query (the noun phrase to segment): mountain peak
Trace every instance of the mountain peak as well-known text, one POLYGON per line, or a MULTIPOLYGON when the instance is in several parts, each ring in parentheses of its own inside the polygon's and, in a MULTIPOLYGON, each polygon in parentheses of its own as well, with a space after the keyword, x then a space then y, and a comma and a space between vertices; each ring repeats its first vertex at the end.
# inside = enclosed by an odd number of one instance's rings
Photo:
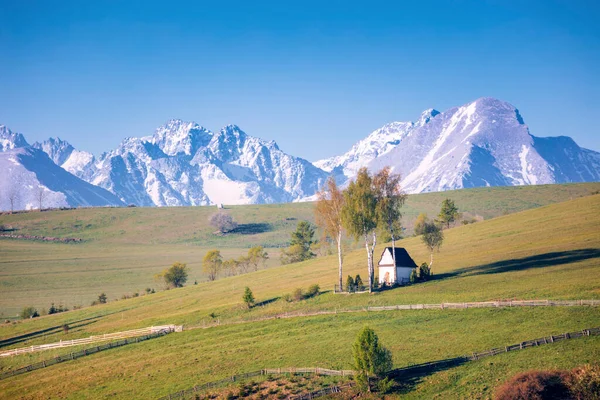
POLYGON ((440 112, 432 108, 430 108, 422 112, 419 118, 415 124, 418 128, 419 127, 423 126, 428 123, 431 119, 440 114, 440 112))
POLYGON ((32 147, 41 150, 47 154, 58 166, 62 165, 69 157, 75 149, 70 143, 57 137, 55 138, 52 137, 42 142, 36 142, 32 144, 32 147))
POLYGON ((16 148, 25 147, 29 146, 23 135, 19 133, 13 132, 4 125, 0 125, 0 152, 5 151, 16 148))
POLYGON ((182 153, 192 157, 199 148, 207 145, 214 134, 202 126, 194 122, 188 122, 178 119, 171 119, 165 124, 157 129, 152 137, 148 139, 149 142, 156 145, 166 154, 170 156, 182 153))

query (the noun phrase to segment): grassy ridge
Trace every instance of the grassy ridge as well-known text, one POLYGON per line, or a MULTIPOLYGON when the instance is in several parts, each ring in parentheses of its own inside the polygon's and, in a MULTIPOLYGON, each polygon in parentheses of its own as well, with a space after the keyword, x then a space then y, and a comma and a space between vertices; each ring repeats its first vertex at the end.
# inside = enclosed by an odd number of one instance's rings
MULTIPOLYGON (((298 287, 306 287, 317 282, 326 291, 331 290, 337 275, 336 256, 331 256, 292 265, 267 269, 247 275, 226 278, 215 281, 90 308, 55 316, 50 316, 14 325, 0 327, 0 338, 17 335, 22 332, 36 330, 49 325, 85 319, 103 313, 109 314, 83 329, 79 335, 109 332, 170 323, 193 325, 210 321, 209 313, 215 313, 221 321, 235 321, 301 310, 306 311, 387 304, 430 303, 516 299, 554 298, 561 299, 600 298, 600 235, 597 230, 600 220, 600 194, 498 218, 480 223, 455 228, 448 231, 441 252, 435 255, 434 269, 437 279, 426 283, 384 292, 371 296, 356 296, 336 295, 328 292, 315 298, 296 303, 287 303, 280 297, 298 287), (249 311, 240 304, 244 286, 250 286, 258 300, 267 304, 249 311)), ((365 274, 366 266, 364 250, 357 250, 345 256, 345 274, 365 274)), ((428 259, 428 253, 418 237, 400 241, 398 245, 406 248, 418 263, 428 259)))
MULTIPOLYGON (((222 322, 233 322, 287 311, 328 309, 369 305, 484 300, 514 298, 600 298, 600 233, 600 194, 535 209, 449 230, 441 252, 435 256, 435 281, 372 295, 335 295, 329 293, 297 303, 287 303, 278 297, 297 288, 316 283, 329 290, 337 275, 335 257, 328 257, 146 296, 0 327, 0 340, 34 332, 39 332, 12 347, 165 323, 199 324, 211 318, 207 314, 214 312, 222 322), (246 310, 241 305, 241 296, 245 285, 252 287, 258 301, 268 301, 264 306, 246 310), (68 336, 56 331, 40 332, 66 323, 75 326, 68 336)), ((274 320, 193 330, 107 352, 0 382, 0 392, 9 398, 25 394, 30 398, 156 397, 200 383, 263 367, 312 366, 347 368, 350 361, 350 345, 356 332, 366 323, 376 330, 384 344, 392 349, 397 367, 455 356, 534 338, 599 325, 600 309, 584 307, 562 308, 541 308, 401 311, 331 315, 303 318, 274 320)), ((407 389, 409 398, 430 398, 439 393, 442 398, 462 398, 485 397, 510 373, 537 366, 566 368, 600 359, 600 339, 592 337, 495 357, 431 375, 407 389)), ((346 255, 345 273, 365 273, 364 249, 346 255)), ((418 237, 400 241, 419 263, 429 257, 418 237)), ((44 357, 38 354, 0 361, 2 368, 26 364, 44 357)))
MULTIPOLYGON (((57 398, 97 398, 109 396, 118 398, 155 397, 186 388, 197 384, 264 367, 317 366, 332 368, 349 368, 351 359, 351 344, 357 331, 366 323, 375 329, 383 343, 393 351, 395 367, 458 356, 479 350, 516 343, 523 340, 587 327, 598 322, 600 310, 575 307, 555 309, 451 310, 442 311, 370 313, 314 317, 298 320, 277 320, 241 325, 224 326, 203 330, 186 331, 150 341, 109 351, 1 381, 0 390, 9 398, 25 394, 30 398, 41 398, 48 395, 57 398)), ((600 356, 600 340, 596 337, 575 340, 542 350, 538 357, 549 357, 557 367, 571 367, 574 363, 589 362, 600 356), (571 349, 578 355, 574 359, 571 349)), ((486 368, 488 376, 501 377, 489 365, 507 357, 520 359, 520 366, 528 366, 526 359, 532 355, 529 349, 518 355, 503 355, 471 365, 463 366, 467 375, 486 368)), ((424 387, 418 386, 415 393, 434 393, 442 387, 450 393, 454 390, 450 382, 432 378, 424 387)), ((490 381, 480 379, 472 381, 463 379, 461 392, 468 393, 486 392, 482 386, 489 388, 490 381)), ((510 365, 514 371, 520 368, 510 365)))
MULTIPOLYGON (((313 220, 312 204, 305 203, 271 205, 237 206, 227 209, 241 225, 239 232, 220 237, 213 234, 207 219, 217 210, 212 207, 93 209, 85 209, 0 216, 0 224, 16 229, 15 233, 59 237, 81 237, 87 242, 76 244, 47 243, 6 239, 0 239, 0 317, 14 316, 25 306, 32 305, 40 309, 49 307, 52 302, 61 303, 69 307, 76 305, 87 305, 102 292, 106 292, 110 300, 142 291, 147 287, 159 288, 152 276, 176 261, 186 262, 191 269, 190 282, 206 280, 201 271, 201 259, 209 248, 219 248, 225 257, 236 257, 247 252, 248 247, 258 244, 266 245, 271 256, 268 267, 278 265, 279 247, 285 245, 299 219, 313 220)), ((582 196, 600 190, 600 183, 584 184, 531 186, 503 188, 484 188, 409 196, 404 212, 404 220, 409 232, 413 220, 420 211, 435 216, 444 197, 454 198, 462 211, 487 218, 582 196)), ((407 241, 412 251, 416 251, 420 262, 426 259, 418 241, 407 241)), ((361 256, 349 256, 349 271, 360 263, 361 256)), ((331 286, 333 278, 318 279, 322 285, 331 286)), ((559 223, 554 229, 561 233, 563 228, 559 223)), ((321 262, 332 263, 331 259, 325 259, 321 262)), ((477 262, 486 262, 485 256, 477 262)))

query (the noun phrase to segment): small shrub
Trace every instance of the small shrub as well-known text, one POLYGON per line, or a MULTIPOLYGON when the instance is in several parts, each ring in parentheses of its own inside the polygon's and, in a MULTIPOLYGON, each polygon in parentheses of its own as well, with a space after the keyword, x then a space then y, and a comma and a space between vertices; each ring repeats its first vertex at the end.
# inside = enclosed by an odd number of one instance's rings
POLYGON ((573 398, 579 400, 600 400, 600 365, 584 365, 584 366, 576 368, 572 371, 567 381, 567 384, 571 391, 573 398))
POLYGON ((566 373, 562 371, 535 371, 535 370, 518 374, 496 389, 495 400, 553 400, 566 399, 570 398, 569 393, 569 389, 565 383, 566 373))
POLYGON ((418 276, 416 268, 413 268, 411 272, 409 280, 411 284, 415 284, 418 280, 418 276))
POLYGON ((293 291, 292 296, 295 302, 296 301, 300 301, 304 299, 304 295, 302 289, 300 288, 298 288, 293 291))
POLYGON ((228 392, 225 397, 226 400, 232 400, 236 398, 236 396, 232 393, 234 392, 228 392))
POLYGON ((355 284, 356 287, 360 287, 364 286, 363 282, 360 276, 360 275, 357 274, 354 280, 355 284))
POLYGON ((66 334, 68 333, 70 328, 68 324, 64 324, 62 327, 64 333, 66 334))
POLYGON ((429 267, 427 263, 422 263, 420 267, 419 268, 419 279, 423 281, 426 281, 430 279, 431 272, 429 267))
POLYGON ((23 309, 20 314, 21 318, 24 319, 34 318, 39 317, 39 313, 38 312, 34 307, 30 306, 24 308, 23 309))
POLYGON ((351 290, 349 289, 355 286, 355 282, 353 277, 349 275, 348 274, 346 282, 347 290, 351 290))
POLYGON ((107 303, 107 296, 103 291, 98 297, 97 301, 99 304, 103 304, 107 303))
POLYGON ((308 289, 305 296, 307 298, 313 297, 319 294, 320 290, 320 288, 318 284, 312 284, 308 289))
POLYGON ((150 294, 151 293, 153 289, 152 289, 148 287, 145 289, 146 294, 150 294))
POLYGON ((395 383, 394 381, 387 377, 383 379, 382 379, 377 382, 377 391, 381 393, 382 394, 386 394, 390 392, 391 392, 392 388, 394 387, 395 383))
POLYGON ((216 319, 217 317, 217 315, 213 312, 212 311, 209 315, 210 318, 212 319, 216 319))
POLYGON ((288 294, 283 295, 282 297, 284 301, 288 302, 292 302, 293 300, 292 295, 288 293, 288 294))

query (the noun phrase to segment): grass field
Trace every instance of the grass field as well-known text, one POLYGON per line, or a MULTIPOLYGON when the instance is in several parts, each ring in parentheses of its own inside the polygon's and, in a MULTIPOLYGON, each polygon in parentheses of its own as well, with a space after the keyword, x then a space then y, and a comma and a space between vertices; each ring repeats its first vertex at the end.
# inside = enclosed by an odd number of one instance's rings
MULTIPOLYGON (((84 243, 70 244, 0 239, 0 317, 13 317, 25 306, 32 305, 39 309, 48 308, 52 302, 70 307, 88 304, 104 291, 111 300, 142 291, 148 287, 159 289, 160 285, 152 277, 176 261, 186 262, 191 269, 190 282, 206 280, 201 270, 201 260, 208 249, 219 248, 225 258, 236 257, 246 253, 249 247, 259 244, 267 247, 271 257, 266 266, 271 267, 279 264, 279 246, 285 246, 299 219, 313 220, 313 205, 308 203, 274 205, 234 206, 227 209, 241 225, 236 233, 220 236, 215 235, 207 220, 217 209, 212 207, 84 209, 0 216, 0 224, 14 229, 13 233, 58 237, 75 237, 85 239, 84 243)), ((488 218, 589 195, 600 189, 600 183, 531 186, 502 188, 484 188, 409 196, 404 209, 404 221, 409 233, 412 228, 412 222, 419 212, 425 212, 432 216, 436 214, 443 199, 447 197, 454 199, 462 212, 488 218)), ((331 287, 332 279, 323 277, 318 283, 331 287)), ((410 242, 417 252, 423 253, 417 241, 410 242)), ((419 254, 419 262, 427 260, 424 254, 419 254)), ((332 263, 331 259, 321 259, 321 263, 332 263)), ((356 266, 360 263, 361 256, 356 256, 356 266)), ((563 227, 559 224, 554 228, 561 232, 563 227)), ((351 255, 349 262, 351 269, 354 261, 351 255)), ((244 278, 232 282, 233 287, 244 278)))
MULTIPOLYGON (((448 230, 440 253, 435 255, 435 281, 371 295, 335 295, 330 292, 296 303, 286 303, 280 296, 316 282, 329 291, 336 279, 337 267, 334 256, 176 289, 0 327, 0 340, 31 334, 3 349, 164 323, 183 324, 188 327, 213 320, 208 314, 214 313, 223 325, 206 329, 189 330, 150 341, 117 349, 1 381, 0 390, 7 397, 47 398, 156 397, 200 383, 263 367, 316 366, 339 369, 349 367, 352 342, 357 331, 366 324, 374 328, 385 345, 392 349, 396 367, 447 358, 540 337, 600 325, 600 309, 584 307, 398 311, 328 315, 227 325, 231 323, 285 312, 357 307, 369 305, 546 298, 561 299, 600 298, 600 194, 534 209, 448 230), (241 304, 241 296, 245 285, 251 287, 262 306, 247 311, 241 304), (64 322, 73 327, 67 336, 59 328, 64 322)), ((425 376, 417 382, 406 382, 405 396, 412 398, 485 398, 512 373, 532 368, 569 368, 600 359, 600 339, 591 337, 494 357, 425 376)), ((366 272, 364 250, 356 250, 345 257, 345 272, 353 275, 366 272)), ((417 237, 400 241, 419 264, 429 256, 417 237)), ((48 356, 39 353, 0 361, 2 369, 25 365, 48 356)))

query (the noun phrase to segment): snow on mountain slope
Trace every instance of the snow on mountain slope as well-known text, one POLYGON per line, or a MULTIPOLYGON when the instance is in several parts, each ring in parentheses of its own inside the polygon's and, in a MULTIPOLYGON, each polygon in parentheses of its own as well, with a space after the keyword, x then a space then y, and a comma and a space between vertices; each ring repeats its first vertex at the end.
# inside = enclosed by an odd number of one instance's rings
POLYGON ((492 98, 481 98, 464 106, 452 108, 437 116, 427 124, 415 129, 393 149, 371 162, 368 167, 373 172, 388 164, 403 177, 402 186, 409 193, 437 191, 483 186, 540 184, 597 180, 600 173, 598 166, 598 153, 580 148, 571 140, 567 143, 559 138, 548 138, 542 139, 532 136, 517 109, 508 103, 492 98))
POLYGON ((40 207, 40 190, 42 194, 42 208, 72 206, 91 206, 124 205, 114 194, 90 184, 69 173, 54 163, 45 152, 31 147, 18 147, 0 153, 0 168, 3 172, 0 176, 0 193, 4 194, 0 199, 0 209, 7 210, 31 209, 40 207), (15 201, 12 205, 11 200, 15 201))
POLYGON ((29 145, 22 134, 13 132, 4 125, 0 125, 0 152, 10 150, 16 148, 25 147, 29 146, 29 145))
POLYGON ((439 112, 433 109, 428 109, 423 112, 417 122, 392 122, 374 131, 364 139, 358 142, 345 154, 327 159, 316 161, 314 165, 328 172, 335 171, 341 171, 346 178, 350 178, 356 175, 360 168, 366 166, 373 160, 386 154, 400 144, 406 137, 410 136, 412 131, 423 126, 431 121, 439 112))
POLYGON ((106 189, 115 194, 126 203, 148 206, 152 205, 161 206, 203 205, 216 203, 239 204, 290 202, 314 194, 328 174, 302 159, 291 156, 281 151, 275 142, 267 141, 248 135, 235 125, 230 125, 214 133, 194 123, 171 120, 151 136, 140 138, 127 138, 114 150, 91 162, 87 167, 76 169, 69 165, 69 159, 64 163, 64 167, 82 179, 106 189))

